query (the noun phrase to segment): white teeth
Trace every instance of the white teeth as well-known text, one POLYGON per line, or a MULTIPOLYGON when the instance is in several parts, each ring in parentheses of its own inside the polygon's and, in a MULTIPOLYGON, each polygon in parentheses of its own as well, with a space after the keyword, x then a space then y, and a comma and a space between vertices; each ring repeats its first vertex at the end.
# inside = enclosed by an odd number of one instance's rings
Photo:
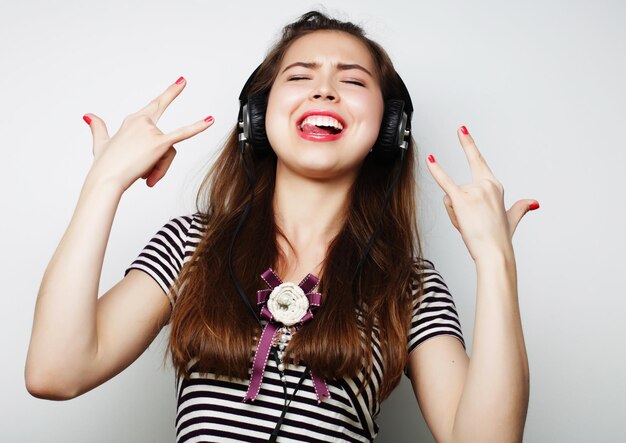
POLYGON ((326 116, 315 115, 311 115, 306 118, 302 121, 301 126, 303 126, 306 124, 311 124, 317 126, 322 126, 333 127, 339 130, 343 130, 343 125, 336 119, 332 117, 326 116))

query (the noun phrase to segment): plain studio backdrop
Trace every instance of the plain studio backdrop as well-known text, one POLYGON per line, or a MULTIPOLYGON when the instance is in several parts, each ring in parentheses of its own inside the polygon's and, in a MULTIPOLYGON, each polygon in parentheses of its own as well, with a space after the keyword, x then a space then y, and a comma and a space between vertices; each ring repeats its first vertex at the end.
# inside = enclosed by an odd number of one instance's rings
MULTIPOLYGON (((123 272, 156 230, 172 217, 193 212, 195 193, 215 152, 236 120, 239 90, 284 26, 311 8, 323 7, 337 17, 358 22, 387 49, 412 94, 415 107, 413 124, 420 164, 421 227, 426 254, 442 273, 456 301, 470 355, 475 307, 475 267, 461 238, 449 220, 442 202, 443 194, 426 169, 425 158, 431 152, 459 185, 471 179, 467 162, 455 131, 461 125, 466 125, 497 178, 504 184, 506 208, 520 198, 537 198, 542 208, 525 215, 514 236, 521 310, 531 372, 531 394, 524 442, 626 442, 625 354, 626 319, 624 207, 626 68, 626 4, 622 1, 374 1, 296 2, 118 1, 8 2, 0 3, 0 74, 2 153, 0 164, 2 212, 0 343, 2 351, 0 403, 0 439, 4 442, 174 442, 175 393, 173 371, 162 363, 167 328, 135 363, 109 382, 67 403, 33 399, 25 390, 23 374, 36 297, 43 273, 71 218, 84 178, 92 162, 92 137, 81 115, 91 111, 105 120, 112 136, 126 115, 137 111, 183 74, 189 83, 158 122, 164 133, 212 114, 217 122, 206 131, 177 145, 178 154, 165 178, 151 189, 140 179, 124 195, 115 218, 100 282, 100 295, 123 277, 123 272)), ((381 408, 379 442, 432 442, 406 377, 381 408)))

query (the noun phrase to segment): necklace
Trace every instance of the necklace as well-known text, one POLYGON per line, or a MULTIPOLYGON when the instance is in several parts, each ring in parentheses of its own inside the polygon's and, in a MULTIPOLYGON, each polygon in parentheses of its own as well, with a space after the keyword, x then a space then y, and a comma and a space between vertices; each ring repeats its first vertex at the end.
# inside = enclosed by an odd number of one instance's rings
MULTIPOLYGON (((311 307, 318 307, 321 302, 321 293, 313 292, 319 283, 319 279, 310 273, 297 285, 290 282, 283 282, 270 267, 261 276, 269 288, 257 291, 257 303, 261 308, 261 317, 267 321, 259 340, 254 358, 251 377, 248 389, 242 401, 254 401, 259 393, 266 366, 272 347, 277 347, 278 362, 277 366, 281 375, 280 380, 286 385, 285 364, 284 359, 285 349, 299 326, 313 318, 311 307)), ((326 397, 331 397, 325 381, 309 370, 319 404, 326 397)))
POLYGON ((286 383, 285 369, 284 360, 285 350, 289 342, 294 334, 298 329, 294 326, 283 326, 276 330, 272 338, 272 347, 278 347, 277 355, 279 360, 277 367, 281 375, 280 379, 284 383, 286 383))

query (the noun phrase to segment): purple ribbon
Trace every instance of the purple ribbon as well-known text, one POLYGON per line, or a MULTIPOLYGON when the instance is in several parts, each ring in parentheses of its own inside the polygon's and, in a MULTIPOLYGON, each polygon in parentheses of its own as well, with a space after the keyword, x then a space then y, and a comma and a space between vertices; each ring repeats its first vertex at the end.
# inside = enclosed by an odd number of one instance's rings
MULTIPOLYGON (((255 400, 259 392, 272 345, 272 339, 280 326, 274 320, 272 314, 267 307, 266 302, 273 289, 283 283, 273 270, 269 267, 261 276, 270 289, 257 290, 257 295, 258 305, 261 305, 261 316, 267 321, 258 344, 254 359, 249 386, 243 401, 251 400, 255 400)), ((313 317, 310 306, 318 307, 321 302, 321 294, 317 292, 311 292, 319 285, 319 279, 312 274, 308 274, 298 285, 303 291, 309 301, 309 308, 305 314, 296 322, 301 325, 313 317)), ((324 380, 309 370, 318 401, 318 405, 325 397, 331 398, 327 386, 324 380)))

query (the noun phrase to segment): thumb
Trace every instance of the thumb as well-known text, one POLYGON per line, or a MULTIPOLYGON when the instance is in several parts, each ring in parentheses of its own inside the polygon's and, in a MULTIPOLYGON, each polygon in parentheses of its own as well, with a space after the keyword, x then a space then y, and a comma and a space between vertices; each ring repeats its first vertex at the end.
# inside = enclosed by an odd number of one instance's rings
POLYGON ((515 204, 514 203, 511 207, 507 212, 507 216, 509 223, 510 228, 511 236, 513 235, 517 226, 521 220, 524 215, 531 210, 539 209, 539 204, 536 200, 528 199, 518 200, 515 204))
POLYGON ((94 114, 88 113, 83 116, 84 121, 88 124, 91 130, 93 139, 94 155, 97 148, 105 142, 109 140, 109 136, 106 124, 103 120, 94 114))

